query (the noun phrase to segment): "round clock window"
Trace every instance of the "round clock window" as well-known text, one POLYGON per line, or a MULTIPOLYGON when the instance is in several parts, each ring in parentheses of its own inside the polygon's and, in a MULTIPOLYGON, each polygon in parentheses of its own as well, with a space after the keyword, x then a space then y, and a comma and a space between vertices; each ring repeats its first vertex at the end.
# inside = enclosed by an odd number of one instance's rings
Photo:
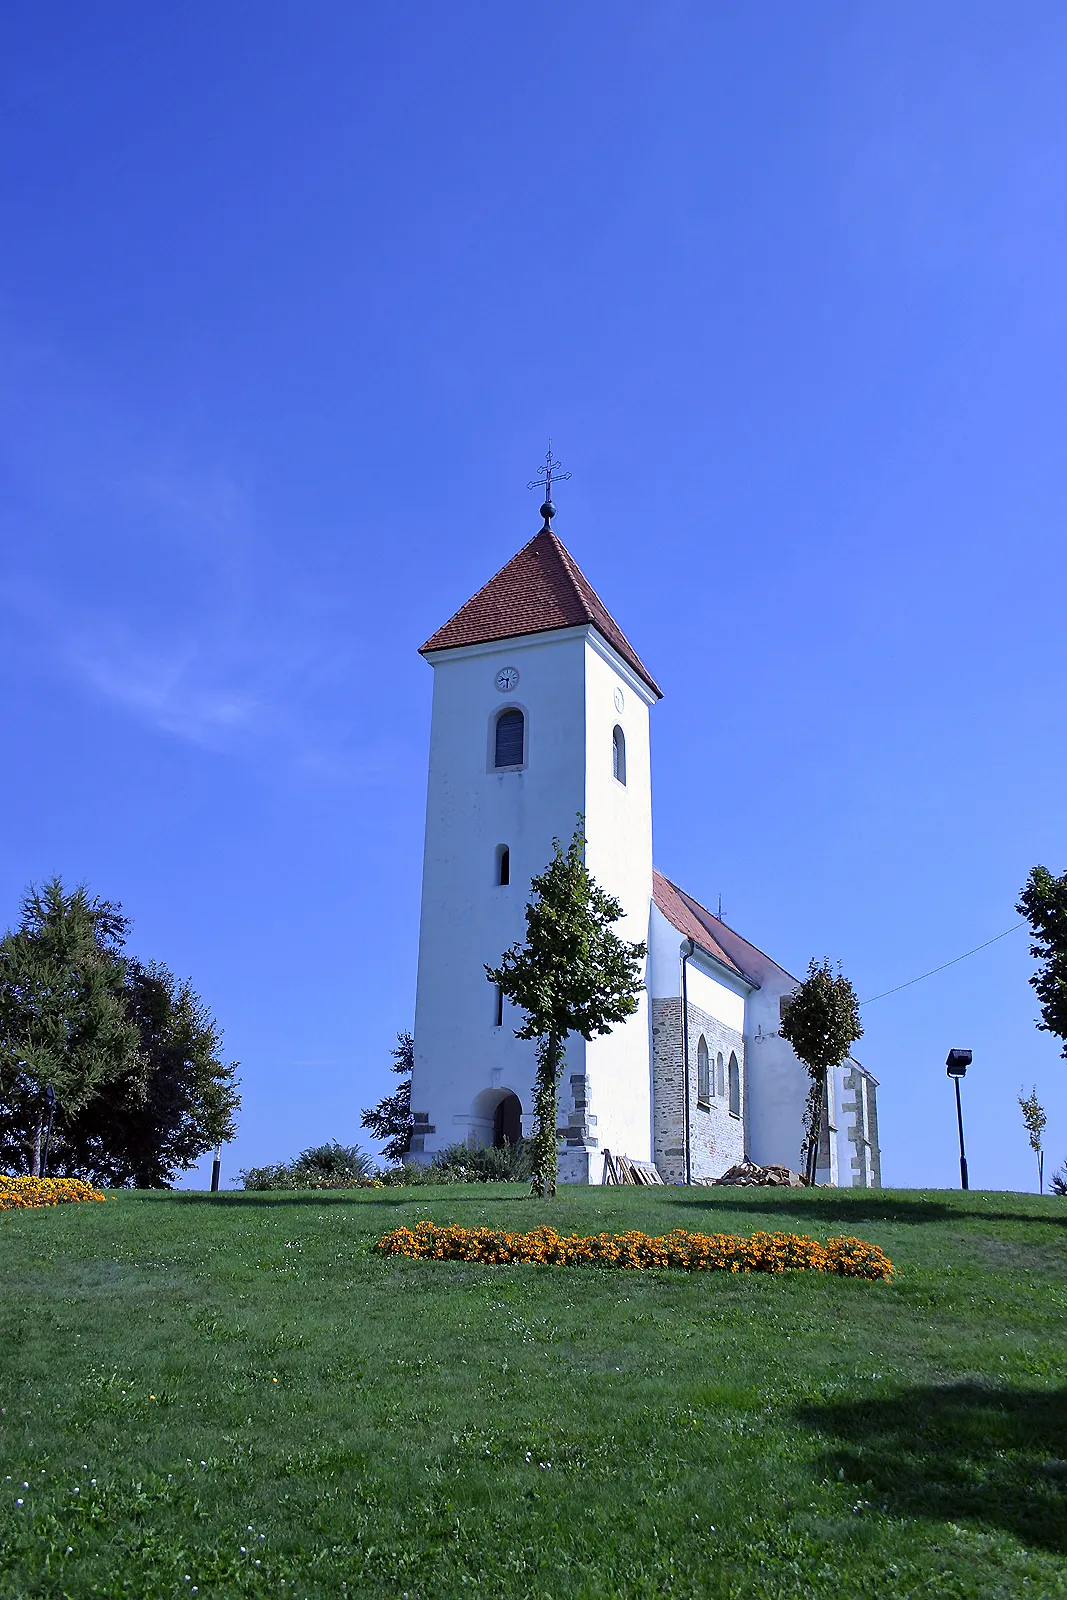
POLYGON ((498 690, 502 692, 510 692, 517 687, 519 680, 519 671, 513 667, 505 667, 496 674, 495 683, 498 690))
POLYGON ((614 693, 614 704, 617 712, 622 713, 624 706, 624 698, 623 691, 617 687, 614 693))

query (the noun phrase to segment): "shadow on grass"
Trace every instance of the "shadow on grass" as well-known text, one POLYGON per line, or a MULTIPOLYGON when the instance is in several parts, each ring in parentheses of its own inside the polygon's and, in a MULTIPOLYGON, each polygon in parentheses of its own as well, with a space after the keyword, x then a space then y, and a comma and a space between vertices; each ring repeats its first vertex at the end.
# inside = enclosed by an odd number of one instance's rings
POLYGON ((376 1189, 281 1191, 222 1191, 214 1194, 206 1191, 158 1191, 169 1199, 188 1205, 273 1207, 284 1206, 319 1207, 342 1204, 409 1205, 450 1198, 478 1202, 513 1202, 526 1198, 533 1199, 527 1185, 506 1186, 487 1183, 476 1188, 472 1185, 422 1185, 376 1189))
POLYGON ((1010 1390, 967 1383, 950 1386, 915 1388, 893 1397, 798 1408, 798 1420, 837 1440, 826 1462, 830 1472, 866 1490, 864 1498, 885 1502, 891 1512, 929 1519, 975 1522, 1007 1532, 1029 1546, 1067 1555, 1067 1390, 1010 1390))
POLYGON ((702 1191, 708 1198, 695 1198, 691 1190, 686 1196, 668 1202, 690 1213, 694 1210, 724 1211, 748 1214, 761 1211, 800 1219, 815 1218, 842 1224, 865 1221, 914 1223, 955 1221, 964 1223, 974 1221, 1038 1223, 1060 1227, 1067 1226, 1067 1206, 1061 1215, 1007 1211, 982 1211, 935 1200, 903 1198, 897 1195, 879 1198, 879 1191, 867 1191, 862 1198, 851 1198, 854 1192, 749 1189, 743 1192, 746 1198, 726 1188, 702 1191), (760 1204, 764 1196, 776 1197, 760 1204))

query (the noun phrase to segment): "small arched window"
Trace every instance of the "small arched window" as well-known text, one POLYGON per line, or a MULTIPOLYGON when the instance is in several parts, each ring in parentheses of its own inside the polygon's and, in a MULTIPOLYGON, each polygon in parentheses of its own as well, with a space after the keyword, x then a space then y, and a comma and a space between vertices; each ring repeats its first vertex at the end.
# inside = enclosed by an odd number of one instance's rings
POLYGON ((510 851, 508 846, 502 845, 497 848, 497 884, 504 887, 510 883, 510 851))
POLYGON ((697 1093, 698 1103, 707 1104, 710 1100, 711 1091, 710 1076, 710 1060, 708 1048, 705 1038, 702 1034, 698 1042, 697 1055, 697 1093))
POLYGON ((494 751, 494 767, 499 768, 520 767, 524 761, 525 729, 525 719, 522 711, 516 708, 510 708, 501 712, 496 720, 494 751))
POLYGON ((613 749, 612 753, 613 775, 617 781, 624 785, 626 784, 626 764, 625 737, 621 726, 616 725, 613 730, 613 749))
POLYGON ((729 1110, 732 1116, 741 1117, 741 1097, 740 1070, 736 1055, 731 1051, 728 1070, 729 1084, 729 1110))
POLYGON ((723 1055, 720 1051, 717 1055, 715 1074, 717 1081, 717 1093, 720 1098, 725 1094, 725 1072, 723 1055))

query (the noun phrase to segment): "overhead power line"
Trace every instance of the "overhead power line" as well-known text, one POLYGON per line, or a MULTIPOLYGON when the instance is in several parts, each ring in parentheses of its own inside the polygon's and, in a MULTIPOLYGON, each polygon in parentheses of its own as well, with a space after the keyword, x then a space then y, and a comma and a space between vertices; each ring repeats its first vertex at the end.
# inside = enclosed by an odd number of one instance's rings
POLYGON ((904 983, 861 1002, 862 1006, 896 993, 956 964, 1008 936, 1026 925, 1023 920, 1010 928, 968 951, 904 983))

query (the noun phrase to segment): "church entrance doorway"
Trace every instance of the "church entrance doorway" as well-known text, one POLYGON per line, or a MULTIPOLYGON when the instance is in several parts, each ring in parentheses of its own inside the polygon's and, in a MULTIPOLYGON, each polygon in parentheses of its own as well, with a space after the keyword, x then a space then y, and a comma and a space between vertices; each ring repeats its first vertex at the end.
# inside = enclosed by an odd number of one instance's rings
POLYGON ((515 1093, 508 1093, 496 1106, 494 1114, 493 1145, 498 1148, 516 1145, 522 1137, 521 1126, 521 1102, 515 1093))

